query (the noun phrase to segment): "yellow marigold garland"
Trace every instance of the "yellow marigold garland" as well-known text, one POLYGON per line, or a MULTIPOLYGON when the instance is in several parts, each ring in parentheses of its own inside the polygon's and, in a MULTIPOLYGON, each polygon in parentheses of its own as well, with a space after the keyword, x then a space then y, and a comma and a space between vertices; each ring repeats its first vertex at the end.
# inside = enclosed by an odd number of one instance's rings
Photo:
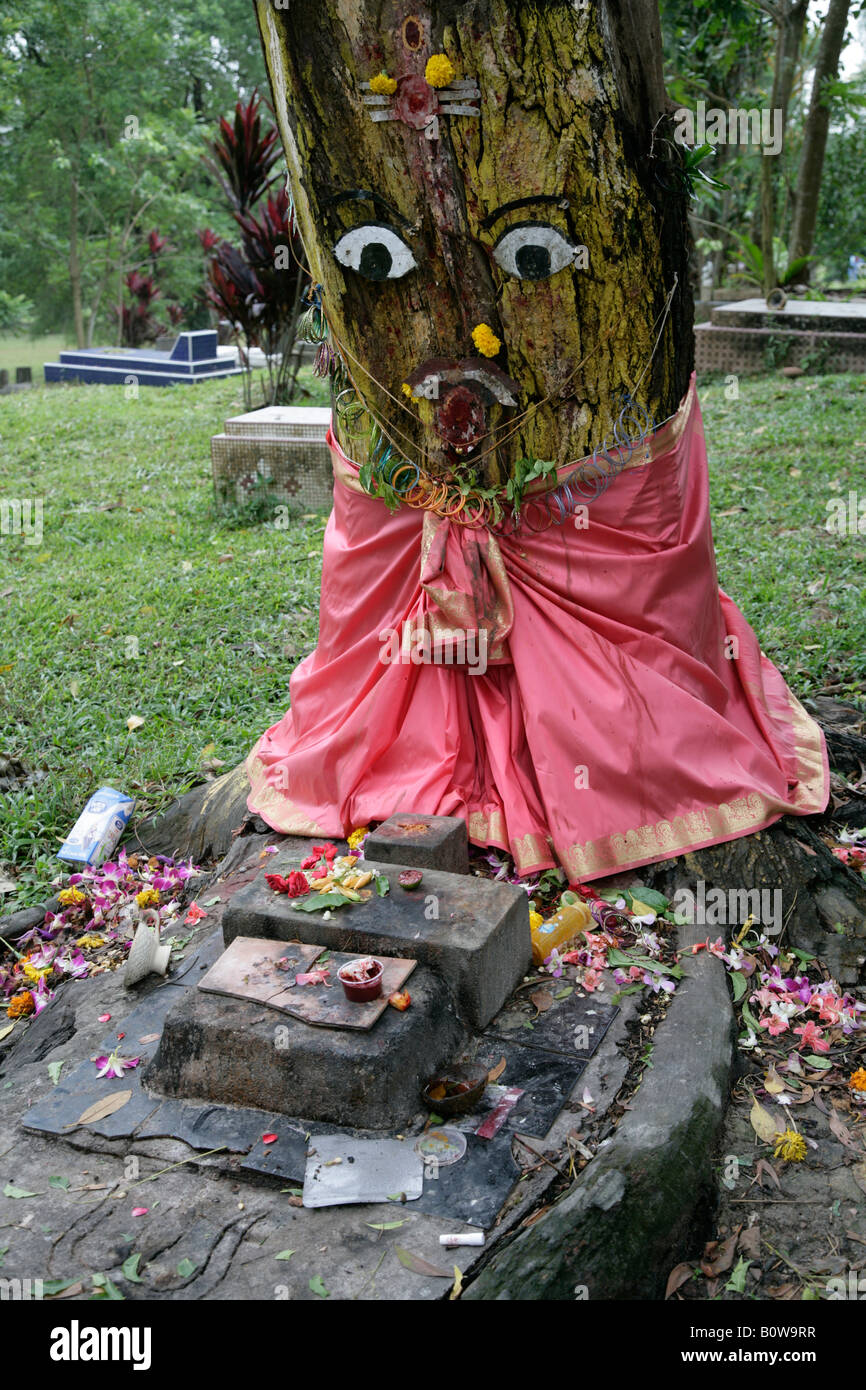
POLYGON ((425 70, 425 79, 429 85, 437 89, 447 87, 455 77, 455 69, 450 59, 444 54, 434 54, 428 59, 425 70))
POLYGON ((379 95, 390 96, 394 94, 397 88, 397 81, 384 72, 381 72, 370 80, 369 86, 372 93, 379 95))
POLYGON ((495 357, 499 352, 502 345, 501 341, 487 324, 481 322, 472 331, 472 339, 479 353, 486 357, 495 357))
POLYGON ((801 1135, 795 1130, 787 1129, 782 1133, 778 1134, 774 1151, 774 1157, 781 1157, 784 1161, 800 1162, 806 1157, 807 1149, 805 1141, 801 1135))

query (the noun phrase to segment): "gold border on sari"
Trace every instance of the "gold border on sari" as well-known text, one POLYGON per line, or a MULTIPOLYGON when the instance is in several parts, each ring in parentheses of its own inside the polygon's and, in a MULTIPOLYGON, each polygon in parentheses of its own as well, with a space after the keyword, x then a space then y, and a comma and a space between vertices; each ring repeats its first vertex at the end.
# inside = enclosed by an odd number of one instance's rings
POLYGON ((295 805, 288 796, 268 781, 265 764, 256 751, 257 744, 247 758, 245 765, 251 788, 247 804, 251 811, 262 816, 272 828, 282 833, 319 837, 328 834, 295 805))
POLYGON ((578 841, 559 854, 548 838, 536 833, 508 838, 503 811, 471 813, 468 819, 469 839, 478 846, 498 845, 512 854, 518 874, 529 875, 559 861, 572 882, 587 880, 670 858, 762 830, 786 814, 810 815, 824 810, 829 796, 829 778, 821 730, 790 690, 788 690, 799 778, 790 804, 754 792, 676 816, 582 843, 578 841))

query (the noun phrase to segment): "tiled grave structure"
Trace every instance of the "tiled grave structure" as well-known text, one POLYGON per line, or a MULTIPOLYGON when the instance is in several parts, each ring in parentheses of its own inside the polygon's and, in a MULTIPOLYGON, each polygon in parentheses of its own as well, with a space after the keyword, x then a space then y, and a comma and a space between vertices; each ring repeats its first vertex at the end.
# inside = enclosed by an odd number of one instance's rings
POLYGON ((224 431, 212 437, 211 448, 215 501, 219 509, 248 505, 257 497, 266 497, 273 503, 301 510, 330 509, 332 505, 333 477, 330 453, 326 442, 331 416, 330 408, 291 406, 271 406, 226 419, 224 431))
POLYGON ((44 364, 45 383, 74 382, 145 386, 159 386, 225 378, 241 374, 241 369, 217 353, 217 334, 213 329, 180 333, 171 350, 116 348, 66 349, 60 352, 58 362, 44 364))
MULTIPOLYGON (((489 1228, 521 1173, 511 1150, 516 1135, 544 1136, 572 1096, 582 1073, 618 1010, 576 990, 530 1020, 516 991, 531 961, 527 894, 520 888, 429 865, 431 843, 439 842, 444 858, 461 866, 466 851, 464 822, 414 815, 394 817, 366 841, 365 858, 375 854, 377 841, 400 844, 401 862, 376 862, 391 884, 389 895, 352 906, 328 920, 298 911, 292 900, 267 888, 263 874, 288 869, 289 854, 274 854, 250 882, 236 890, 224 909, 222 928, 203 943, 180 971, 143 998, 119 1025, 142 1064, 119 1079, 96 1079, 92 1061, 83 1061, 21 1119, 27 1129, 66 1138, 88 1106, 116 1091, 133 1092, 120 1110, 85 1127, 90 1134, 111 1140, 179 1139, 195 1149, 242 1155, 241 1171, 302 1184, 319 1136, 403 1138, 410 1144, 424 1124, 419 1094, 426 1080, 462 1055, 491 1070, 504 1061, 501 1084, 489 1085, 474 1111, 445 1122, 465 1133, 466 1154, 451 1166, 442 1166, 412 1202, 414 1209, 489 1228), (272 1003, 215 992, 227 983, 214 969, 230 950, 247 951, 246 989, 264 961, 288 953, 306 971, 329 950, 333 977, 342 955, 365 953, 404 959, 400 980, 413 996, 406 1013, 386 1006, 369 1027, 344 1027, 294 1016, 279 1004, 295 1007, 280 983, 272 1003), (420 888, 408 893, 396 881, 403 868, 423 865, 420 888)), ((117 1044, 114 1032, 102 1044, 107 1053, 117 1044)))
POLYGON ((696 371, 744 374, 767 371, 768 366, 799 366, 823 371, 862 372, 866 369, 866 302, 853 303, 791 299, 779 310, 769 310, 764 299, 755 298, 733 303, 712 305, 709 321, 695 326, 696 371))

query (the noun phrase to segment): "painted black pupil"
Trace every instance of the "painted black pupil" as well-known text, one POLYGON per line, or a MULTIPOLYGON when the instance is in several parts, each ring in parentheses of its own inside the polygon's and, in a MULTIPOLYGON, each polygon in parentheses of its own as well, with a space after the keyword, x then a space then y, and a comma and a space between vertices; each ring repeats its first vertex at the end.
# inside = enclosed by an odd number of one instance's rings
POLYGON ((392 257, 387 247, 382 242, 370 242, 364 246, 361 252, 359 267, 360 273, 370 279, 377 280, 388 278, 392 267, 392 257))
POLYGON ((522 246, 516 251, 515 258, 516 267, 521 278, 536 280, 547 278, 551 273, 551 266, 550 253, 544 246, 537 244, 527 244, 522 246))

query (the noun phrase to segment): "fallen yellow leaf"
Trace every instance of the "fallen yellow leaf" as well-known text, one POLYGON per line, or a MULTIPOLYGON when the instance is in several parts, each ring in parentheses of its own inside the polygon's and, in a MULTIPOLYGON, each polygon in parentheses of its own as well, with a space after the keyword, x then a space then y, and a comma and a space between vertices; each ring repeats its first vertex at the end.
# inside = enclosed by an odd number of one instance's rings
POLYGON ((775 1143, 778 1135, 784 1131, 785 1122, 778 1123, 769 1112, 754 1099, 750 1114, 750 1121, 755 1132, 763 1141, 769 1144, 775 1143))
POLYGON ((126 722, 128 730, 132 732, 141 727, 145 721, 143 717, 135 715, 128 717, 126 722))

